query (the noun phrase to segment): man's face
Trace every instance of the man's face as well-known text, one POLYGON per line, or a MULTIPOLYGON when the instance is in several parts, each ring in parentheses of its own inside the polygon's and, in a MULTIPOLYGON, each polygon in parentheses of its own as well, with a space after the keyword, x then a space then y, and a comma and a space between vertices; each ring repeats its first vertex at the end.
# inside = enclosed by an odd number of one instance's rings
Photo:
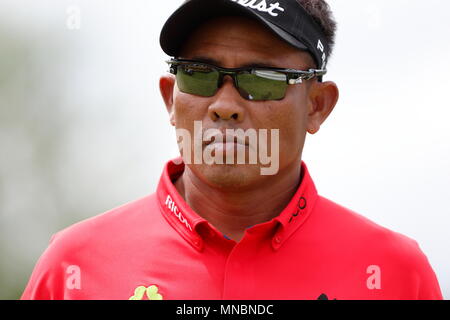
MULTIPOLYGON (((312 80, 300 84, 288 86, 285 98, 277 101, 251 101, 243 99, 233 84, 231 77, 225 76, 223 84, 215 95, 211 97, 198 96, 181 92, 175 84, 172 97, 165 97, 172 124, 178 129, 187 129, 194 138, 194 121, 202 121, 203 130, 214 128, 219 130, 232 129, 268 129, 267 147, 270 155, 270 129, 279 129, 279 176, 300 165, 301 156, 309 123, 308 115, 312 107, 309 92, 312 80)), ((196 30, 187 41, 180 54, 180 58, 198 60, 226 68, 236 68, 255 64, 274 67, 307 70, 315 67, 310 55, 287 44, 257 22, 249 19, 237 17, 224 17, 207 22, 196 30)), ((186 164, 196 177, 211 186, 221 188, 231 187, 250 188, 261 185, 269 177, 261 175, 261 164, 186 164)))

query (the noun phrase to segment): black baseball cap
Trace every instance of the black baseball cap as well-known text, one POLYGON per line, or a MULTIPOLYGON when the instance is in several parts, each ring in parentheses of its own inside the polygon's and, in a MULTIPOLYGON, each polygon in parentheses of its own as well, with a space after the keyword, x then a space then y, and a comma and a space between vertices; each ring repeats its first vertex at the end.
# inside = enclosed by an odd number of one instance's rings
POLYGON ((244 16, 256 19, 285 41, 299 49, 307 51, 312 55, 319 69, 325 70, 330 51, 329 45, 321 28, 296 0, 186 0, 168 19, 162 29, 160 36, 161 47, 167 55, 176 57, 184 42, 192 31, 202 23, 213 18, 223 16, 244 16))

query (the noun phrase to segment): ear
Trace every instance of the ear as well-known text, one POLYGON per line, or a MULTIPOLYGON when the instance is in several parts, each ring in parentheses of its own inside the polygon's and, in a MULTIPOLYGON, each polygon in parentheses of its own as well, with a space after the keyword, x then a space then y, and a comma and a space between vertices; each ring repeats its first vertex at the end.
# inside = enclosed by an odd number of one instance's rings
POLYGON ((175 81, 175 77, 171 74, 166 74, 168 75, 161 76, 160 81, 159 80, 160 91, 170 118, 170 122, 172 126, 175 126, 174 111, 173 101, 175 81))
POLYGON ((309 92, 308 114, 307 125, 307 131, 313 134, 319 131, 321 126, 331 113, 336 105, 339 98, 339 91, 337 85, 333 82, 330 81, 326 82, 320 82, 316 81, 311 84, 309 92))

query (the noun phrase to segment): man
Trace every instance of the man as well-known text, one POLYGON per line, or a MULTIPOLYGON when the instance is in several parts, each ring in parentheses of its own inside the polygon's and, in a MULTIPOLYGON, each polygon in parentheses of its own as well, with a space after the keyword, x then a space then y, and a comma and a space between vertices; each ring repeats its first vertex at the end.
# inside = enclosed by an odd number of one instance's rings
POLYGON ((161 44, 164 51, 174 58, 169 61, 170 73, 161 77, 160 89, 170 117, 170 122, 176 129, 182 157, 168 162, 155 193, 68 228, 53 236, 49 247, 40 259, 23 294, 22 299, 321 299, 443 299, 435 274, 415 240, 384 228, 318 194, 306 165, 301 159, 307 133, 316 134, 337 103, 338 91, 336 84, 322 79, 333 47, 335 24, 328 5, 322 0, 191 0, 185 2, 167 21, 161 33, 161 44))

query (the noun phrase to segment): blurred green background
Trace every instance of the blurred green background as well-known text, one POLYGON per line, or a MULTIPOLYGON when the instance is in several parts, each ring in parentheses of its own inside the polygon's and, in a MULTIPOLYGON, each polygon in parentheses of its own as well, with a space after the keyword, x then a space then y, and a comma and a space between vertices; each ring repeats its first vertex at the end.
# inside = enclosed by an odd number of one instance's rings
POLYGON ((148 37, 157 32, 133 23, 129 16, 143 7, 150 12, 149 3, 141 2, 142 7, 132 7, 127 11, 120 2, 56 1, 2 1, 0 5, 0 261, 0 299, 19 299, 38 258, 45 249, 52 234, 78 221, 98 214, 152 192, 160 175, 164 161, 176 155, 176 143, 170 148, 163 139, 154 139, 154 128, 170 139, 172 132, 168 126, 166 112, 158 97, 158 76, 165 71, 164 54, 150 46, 148 37), (79 28, 73 28, 73 13, 81 7, 79 28), (130 28, 136 30, 130 36, 130 28), (157 148, 159 154, 152 153, 157 148))

